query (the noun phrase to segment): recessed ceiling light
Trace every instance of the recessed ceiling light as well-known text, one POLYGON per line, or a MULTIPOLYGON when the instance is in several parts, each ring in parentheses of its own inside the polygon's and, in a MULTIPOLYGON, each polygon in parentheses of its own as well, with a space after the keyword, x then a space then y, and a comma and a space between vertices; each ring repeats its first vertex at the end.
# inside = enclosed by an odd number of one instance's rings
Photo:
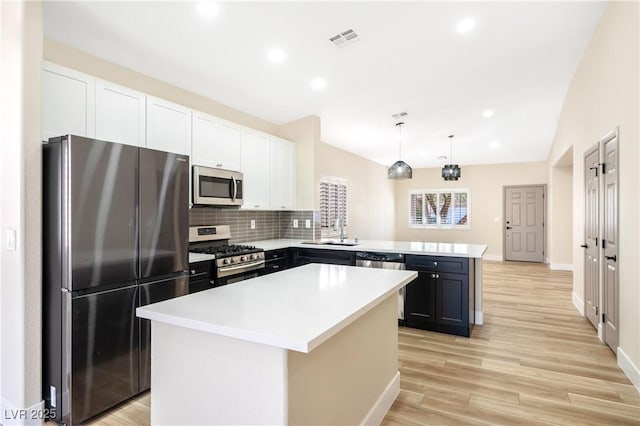
POLYGON ((275 63, 281 63, 285 60, 286 56, 286 52, 283 49, 279 48, 274 48, 270 50, 269 50, 267 54, 267 57, 270 62, 275 63))
POLYGON ((311 88, 315 90, 319 90, 323 89, 326 85, 326 81, 322 78, 318 77, 319 78, 314 78, 310 83, 311 88))
POLYGON ((492 117, 494 115, 494 111, 490 109, 488 109, 484 111, 482 115, 486 118, 492 117))
POLYGON ((500 145, 500 141, 495 140, 490 143, 490 148, 494 150, 499 148, 501 144, 500 145))
POLYGON ((214 18, 218 14, 219 8, 218 4, 214 2, 210 1, 201 1, 197 3, 197 10, 201 17, 208 19, 214 18))
POLYGON ((457 26, 456 27, 458 32, 463 33, 465 33, 471 31, 475 26, 475 20, 471 18, 465 18, 458 22, 457 26))

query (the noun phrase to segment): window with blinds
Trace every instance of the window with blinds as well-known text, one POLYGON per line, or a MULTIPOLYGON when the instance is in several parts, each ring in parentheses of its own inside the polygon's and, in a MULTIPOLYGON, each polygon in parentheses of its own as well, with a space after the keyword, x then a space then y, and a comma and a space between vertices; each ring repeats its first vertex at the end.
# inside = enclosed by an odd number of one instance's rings
POLYGON ((469 190, 465 189, 457 189, 453 190, 413 190, 409 192, 409 226, 414 227, 447 228, 458 228, 469 229, 470 225, 469 216, 470 212, 469 207, 469 190))
POLYGON ((340 222, 345 229, 348 225, 347 220, 347 188, 346 181, 338 180, 320 180, 320 213, 321 231, 324 236, 340 234, 339 227, 336 228, 336 220, 340 218, 340 222))

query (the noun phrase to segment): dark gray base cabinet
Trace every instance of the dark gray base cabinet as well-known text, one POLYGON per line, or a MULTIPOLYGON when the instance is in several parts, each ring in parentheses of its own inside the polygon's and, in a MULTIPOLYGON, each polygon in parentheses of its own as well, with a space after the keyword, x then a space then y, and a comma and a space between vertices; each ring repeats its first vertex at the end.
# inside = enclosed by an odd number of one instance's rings
POLYGON ((355 256, 355 252, 344 250, 317 249, 307 248, 296 248, 294 251, 294 257, 293 261, 295 266, 298 266, 311 263, 335 264, 342 265, 355 266, 356 262, 355 256))
POLYGON ((215 287, 215 282, 211 274, 211 268, 213 261, 203 261, 191 263, 189 265, 190 274, 189 277, 189 287, 188 292, 189 294, 209 289, 215 287))
POLYGON ((265 267, 258 272, 260 276, 266 275, 288 269, 292 266, 293 249, 284 248, 286 249, 281 249, 271 250, 265 251, 265 267))
POLYGON ((406 286, 405 313, 405 325, 409 327, 441 332, 469 337, 474 324, 475 296, 475 289, 473 283, 473 262, 466 258, 422 256, 406 255, 406 269, 418 271, 418 278, 406 286))

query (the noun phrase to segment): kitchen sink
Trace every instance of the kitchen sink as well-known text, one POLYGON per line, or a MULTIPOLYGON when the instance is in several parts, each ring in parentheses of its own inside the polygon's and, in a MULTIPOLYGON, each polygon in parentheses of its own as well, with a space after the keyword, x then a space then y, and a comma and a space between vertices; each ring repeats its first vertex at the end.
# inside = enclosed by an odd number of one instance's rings
POLYGON ((345 240, 344 241, 334 240, 330 240, 326 239, 324 240, 312 240, 302 241, 302 244, 325 245, 348 246, 356 246, 359 244, 358 242, 345 240))

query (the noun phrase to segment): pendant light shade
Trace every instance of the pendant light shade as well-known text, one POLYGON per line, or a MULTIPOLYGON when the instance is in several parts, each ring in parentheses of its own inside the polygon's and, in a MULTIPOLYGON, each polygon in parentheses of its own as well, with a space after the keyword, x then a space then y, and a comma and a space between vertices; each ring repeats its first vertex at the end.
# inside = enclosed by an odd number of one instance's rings
POLYGON ((394 163, 393 165, 388 168, 388 179, 412 179, 412 168, 406 163, 402 159, 401 151, 402 135, 402 130, 401 128, 404 123, 399 121, 396 125, 399 130, 399 160, 394 163))
POLYGON ((460 178, 461 174, 461 170, 458 165, 454 164, 446 164, 442 169, 442 176, 444 180, 448 181, 452 180, 456 180, 456 181, 460 178))
MULTIPOLYGON (((445 181, 450 181, 452 180, 457 181, 461 176, 461 169, 457 164, 445 164, 442 170, 442 176, 445 181)), ((450 145, 450 155, 449 160, 453 163, 452 158, 452 140, 455 135, 449 135, 450 145)))
POLYGON ((408 164, 401 160, 399 160, 392 165, 388 169, 388 179, 412 179, 412 168, 408 164))

